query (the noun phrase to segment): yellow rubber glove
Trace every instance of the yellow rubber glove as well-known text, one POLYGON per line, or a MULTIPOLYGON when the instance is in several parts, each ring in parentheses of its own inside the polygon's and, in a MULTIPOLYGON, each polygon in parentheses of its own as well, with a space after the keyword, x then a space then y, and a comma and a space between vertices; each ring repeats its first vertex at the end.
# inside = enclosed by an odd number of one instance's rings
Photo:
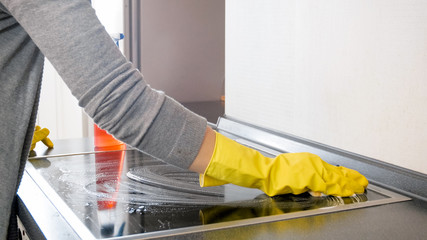
POLYGON ((37 142, 41 141, 49 148, 53 148, 53 146, 54 146, 52 142, 47 136, 49 135, 50 131, 46 128, 41 129, 41 127, 40 126, 36 126, 31 145, 30 150, 33 150, 35 147, 37 142))
POLYGON ((268 195, 271 196, 290 193, 295 194, 300 194, 307 191, 321 192, 327 195, 332 195, 345 197, 350 196, 356 193, 363 193, 368 184, 368 180, 362 175, 354 170, 343 167, 339 167, 331 165, 322 160, 319 156, 309 153, 285 153, 273 158, 266 157, 257 151, 242 145, 216 132, 216 140, 214 152, 209 164, 204 174, 200 174, 200 184, 202 187, 219 185, 229 183, 245 187, 260 189, 268 195))

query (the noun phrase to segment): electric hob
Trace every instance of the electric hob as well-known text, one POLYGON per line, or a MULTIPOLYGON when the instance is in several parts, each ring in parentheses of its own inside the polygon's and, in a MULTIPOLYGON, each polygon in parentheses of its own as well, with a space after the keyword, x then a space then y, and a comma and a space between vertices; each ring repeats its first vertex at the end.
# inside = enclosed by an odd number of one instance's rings
MULTIPOLYGON (((266 222, 270 222, 349 210, 409 200, 409 198, 375 185, 371 184, 365 193, 344 198, 330 196, 314 197, 307 193, 299 195, 291 194, 269 197, 256 189, 243 188, 230 184, 215 187, 199 188, 198 175, 172 166, 134 149, 117 148, 108 150, 96 149, 86 152, 31 157, 25 171, 24 181, 32 180, 36 189, 41 191, 75 235, 82 239, 137 239, 170 236, 194 232, 242 226, 266 222)), ((242 139, 235 140, 261 151, 265 156, 273 156, 279 152, 242 139)), ((20 189, 20 195, 25 198, 25 192, 31 195, 31 189, 20 189)))

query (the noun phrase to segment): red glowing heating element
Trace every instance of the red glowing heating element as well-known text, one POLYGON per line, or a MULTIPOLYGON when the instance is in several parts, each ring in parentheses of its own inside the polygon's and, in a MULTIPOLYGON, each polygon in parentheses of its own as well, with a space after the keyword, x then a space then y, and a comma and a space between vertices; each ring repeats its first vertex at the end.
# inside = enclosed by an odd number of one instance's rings
POLYGON ((95 124, 94 125, 94 139, 95 147, 108 147, 120 145, 125 145, 122 142, 116 139, 111 135, 109 134, 104 130, 100 128, 95 124))
POLYGON ((109 199, 105 199, 105 198, 98 200, 98 209, 101 210, 114 209, 116 206, 116 200, 119 189, 120 180, 125 154, 126 145, 109 134, 104 130, 101 129, 94 123, 94 139, 95 145, 96 179, 97 191, 100 192, 109 194, 109 199))

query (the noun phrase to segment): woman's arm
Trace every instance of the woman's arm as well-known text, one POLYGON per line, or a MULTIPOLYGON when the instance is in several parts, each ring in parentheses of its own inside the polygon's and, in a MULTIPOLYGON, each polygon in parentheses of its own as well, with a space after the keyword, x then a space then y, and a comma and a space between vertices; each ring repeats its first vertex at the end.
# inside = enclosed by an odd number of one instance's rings
MULTIPOLYGON (((141 73, 128 62, 116 46, 98 19, 88 0, 31 0, 0 0, 10 13, 26 31, 32 40, 53 65, 87 114, 102 128, 124 142, 153 156, 183 168, 188 168, 193 162, 197 155, 204 137, 207 125, 206 120, 190 111, 163 93, 150 88, 144 80, 141 73)), ((30 60, 23 59, 23 64, 31 64, 30 60)))
POLYGON ((199 152, 194 161, 190 166, 189 169, 192 171, 200 173, 204 173, 210 161, 215 147, 216 135, 214 131, 209 127, 207 127, 206 130, 204 138, 199 152))

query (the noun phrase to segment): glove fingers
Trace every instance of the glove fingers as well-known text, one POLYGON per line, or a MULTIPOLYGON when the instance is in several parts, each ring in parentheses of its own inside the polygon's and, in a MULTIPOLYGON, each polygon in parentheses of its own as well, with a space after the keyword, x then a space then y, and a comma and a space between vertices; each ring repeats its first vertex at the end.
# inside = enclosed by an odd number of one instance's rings
POLYGON ((362 186, 366 188, 367 187, 369 182, 368 181, 365 176, 364 176, 357 171, 355 170, 344 167, 339 167, 339 168, 344 175, 349 178, 355 181, 362 186))
POLYGON ((306 153, 300 153, 298 154, 292 154, 284 155, 288 159, 293 170, 296 170, 298 165, 305 167, 304 169, 300 169, 299 172, 306 173, 301 175, 300 179, 293 177, 294 182, 291 184, 293 192, 295 193, 296 187, 299 186, 298 190, 309 189, 316 192, 322 192, 328 195, 342 196, 345 197, 353 195, 355 193, 363 193, 368 183, 365 177, 356 171, 348 168, 334 166, 324 161, 317 155, 306 153), (309 172, 310 166, 314 167, 315 171, 313 171, 311 176, 307 175, 309 172), (301 185, 301 183, 305 183, 306 185, 301 185), (305 162, 305 164, 299 164, 305 162))
MULTIPOLYGON (((323 191, 325 194, 330 195, 345 197, 351 196, 356 193, 363 193, 365 190, 365 183, 359 173, 353 170, 346 168, 333 166, 328 164, 323 164, 324 168, 322 174, 322 178, 324 182, 325 186, 325 191, 323 191)), ((312 189, 316 191, 318 190, 312 189)))
POLYGON ((32 144, 35 143, 39 142, 40 141, 48 136, 50 132, 49 131, 47 128, 44 128, 40 130, 34 132, 33 141, 32 139, 32 144))
POLYGON ((325 178, 326 184, 326 194, 330 195, 346 197, 354 195, 356 193, 362 193, 365 191, 365 187, 361 184, 353 179, 346 176, 338 169, 335 170, 337 171, 330 171, 329 176, 326 180, 325 178))
POLYGON ((51 140, 47 137, 49 135, 50 131, 46 128, 41 129, 41 127, 37 125, 35 128, 35 130, 32 141, 31 145, 30 150, 33 150, 34 149, 37 142, 41 141, 49 148, 53 148, 53 144, 51 140))
POLYGON ((47 136, 46 138, 42 139, 42 141, 45 145, 46 146, 49 148, 53 148, 54 144, 53 143, 47 136))

